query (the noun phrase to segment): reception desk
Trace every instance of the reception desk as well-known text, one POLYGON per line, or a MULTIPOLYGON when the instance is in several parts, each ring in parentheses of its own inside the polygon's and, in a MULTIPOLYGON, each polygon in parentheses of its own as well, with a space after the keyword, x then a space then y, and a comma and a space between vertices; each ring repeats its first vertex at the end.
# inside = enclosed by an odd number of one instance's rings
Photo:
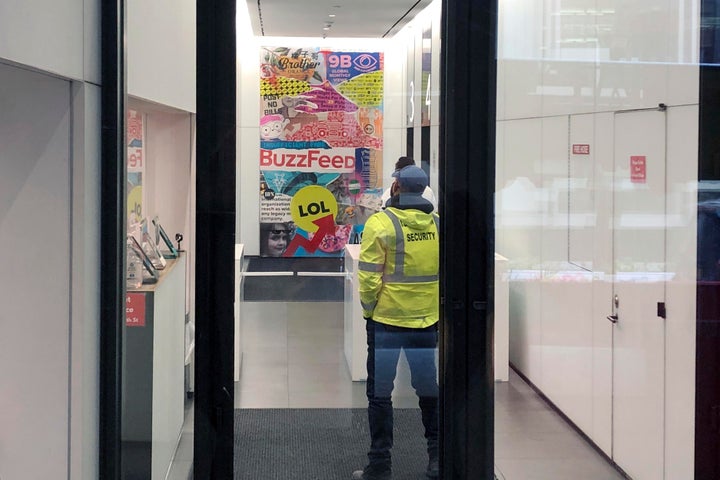
POLYGON ((345 356, 350 372, 353 381, 365 381, 367 376, 366 370, 367 350, 365 322, 362 313, 359 295, 358 264, 360 245, 356 244, 347 244, 345 248, 345 269, 347 276, 345 283, 344 308, 344 348, 345 356))
MULTIPOLYGON (((365 381, 367 376, 366 371, 367 349, 365 323, 362 314, 359 296, 358 265, 360 245, 354 244, 348 244, 345 248, 345 269, 348 275, 345 282, 344 313, 344 351, 349 370, 353 381, 365 381)), ((496 381, 507 381, 509 377, 509 292, 507 278, 507 259, 495 253, 495 303, 494 314, 495 320, 494 357, 496 381)))

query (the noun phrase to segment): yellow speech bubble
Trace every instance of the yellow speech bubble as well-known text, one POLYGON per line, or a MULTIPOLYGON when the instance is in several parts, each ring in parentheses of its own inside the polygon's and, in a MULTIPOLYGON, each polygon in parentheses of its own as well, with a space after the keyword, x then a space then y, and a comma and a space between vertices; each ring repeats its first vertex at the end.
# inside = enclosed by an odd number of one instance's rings
POLYGON ((291 214, 293 220, 297 226, 308 232, 314 232, 318 230, 318 226, 313 221, 332 215, 332 219, 336 218, 338 211, 338 207, 336 199, 330 191, 322 186, 312 185, 301 188, 293 197, 290 204, 291 214))

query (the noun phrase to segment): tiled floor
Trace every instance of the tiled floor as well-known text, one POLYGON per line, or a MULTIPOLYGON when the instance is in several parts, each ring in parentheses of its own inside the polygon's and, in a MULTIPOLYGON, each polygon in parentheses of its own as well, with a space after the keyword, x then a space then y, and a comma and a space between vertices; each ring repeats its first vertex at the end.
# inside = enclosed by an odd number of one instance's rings
MULTIPOLYGON (((243 302, 241 311, 243 355, 240 381, 235 385, 235 408, 361 408, 366 406, 364 383, 351 381, 343 353, 343 304, 339 302, 243 302)), ((497 476, 506 480, 610 480, 624 478, 614 469, 515 374, 511 373, 510 382, 496 383, 495 426, 495 455, 497 476)), ((409 384, 408 367, 402 358, 392 403, 397 407, 416 407, 417 400, 409 384)))

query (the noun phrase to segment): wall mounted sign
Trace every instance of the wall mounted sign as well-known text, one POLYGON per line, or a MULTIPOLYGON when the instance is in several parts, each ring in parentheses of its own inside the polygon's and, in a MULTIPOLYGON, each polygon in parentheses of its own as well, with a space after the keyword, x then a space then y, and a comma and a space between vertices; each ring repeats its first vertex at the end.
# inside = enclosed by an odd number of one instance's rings
POLYGON ((145 306, 145 294, 137 292, 128 292, 126 295, 126 326, 131 327, 143 327, 146 325, 145 306))
POLYGON ((383 111, 383 53, 351 52, 312 48, 262 47, 261 51, 260 88, 260 145, 259 158, 260 180, 260 255, 265 256, 341 256, 354 226, 362 226, 367 218, 380 209, 382 189, 383 111))
POLYGON ((632 183, 646 183, 646 156, 630 156, 630 174, 632 183))
POLYGON ((590 153, 590 145, 588 144, 572 144, 572 154, 577 155, 589 155, 590 153))

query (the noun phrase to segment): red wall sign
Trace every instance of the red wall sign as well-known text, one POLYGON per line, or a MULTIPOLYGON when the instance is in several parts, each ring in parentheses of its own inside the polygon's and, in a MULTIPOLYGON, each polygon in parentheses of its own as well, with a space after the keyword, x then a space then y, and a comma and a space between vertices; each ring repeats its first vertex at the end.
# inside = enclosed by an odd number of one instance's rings
POLYGON ((126 326, 131 327, 145 327, 145 294, 143 293, 131 292, 133 293, 127 293, 126 300, 126 326))
POLYGON ((572 144, 572 154, 577 155, 589 155, 590 153, 590 145, 588 144, 572 144))
POLYGON ((630 174, 632 183, 646 183, 646 156, 630 156, 630 174))

